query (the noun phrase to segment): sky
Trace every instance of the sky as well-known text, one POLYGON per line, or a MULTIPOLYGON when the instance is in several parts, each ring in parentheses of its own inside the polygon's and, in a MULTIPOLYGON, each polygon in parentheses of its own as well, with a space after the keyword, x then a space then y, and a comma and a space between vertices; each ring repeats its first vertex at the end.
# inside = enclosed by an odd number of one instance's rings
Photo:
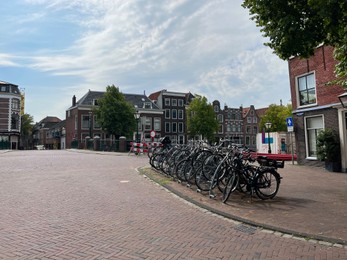
POLYGON ((65 112, 71 105, 72 96, 76 95, 77 100, 89 91, 105 91, 108 85, 115 85, 125 94, 150 94, 164 89, 177 92, 188 92, 205 96, 211 104, 214 100, 219 100, 222 106, 234 107, 254 105, 256 109, 266 107, 272 104, 290 104, 290 91, 287 61, 280 60, 269 47, 264 46, 266 39, 250 18, 248 11, 241 6, 242 0, 10 0, 3 0, 0 6, 1 19, 0 32, 0 80, 18 85, 25 93, 25 113, 32 115, 36 123, 47 116, 55 116, 65 120, 65 112))

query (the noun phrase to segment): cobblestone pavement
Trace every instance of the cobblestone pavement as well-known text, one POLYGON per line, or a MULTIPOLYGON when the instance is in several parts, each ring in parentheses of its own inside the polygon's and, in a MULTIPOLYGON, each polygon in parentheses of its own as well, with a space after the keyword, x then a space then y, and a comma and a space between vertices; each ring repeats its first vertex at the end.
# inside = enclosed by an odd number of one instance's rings
POLYGON ((85 153, 66 151, 49 151, 14 151, 0 154, 0 259, 347 259, 347 249, 344 245, 320 242, 287 236, 280 233, 260 229, 227 219, 200 208, 182 199, 146 178, 137 172, 136 168, 147 163, 147 158, 126 155, 85 153))

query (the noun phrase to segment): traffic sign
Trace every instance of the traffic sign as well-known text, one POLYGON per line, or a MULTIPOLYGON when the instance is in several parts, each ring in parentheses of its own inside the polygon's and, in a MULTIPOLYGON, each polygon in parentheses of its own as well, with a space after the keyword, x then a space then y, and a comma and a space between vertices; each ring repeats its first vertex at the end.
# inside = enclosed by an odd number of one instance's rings
POLYGON ((289 118, 286 118, 287 127, 287 131, 289 132, 293 132, 294 130, 293 118, 291 117, 287 117, 289 118))
POLYGON ((150 134, 151 137, 154 138, 156 134, 156 132, 155 131, 151 131, 150 134))

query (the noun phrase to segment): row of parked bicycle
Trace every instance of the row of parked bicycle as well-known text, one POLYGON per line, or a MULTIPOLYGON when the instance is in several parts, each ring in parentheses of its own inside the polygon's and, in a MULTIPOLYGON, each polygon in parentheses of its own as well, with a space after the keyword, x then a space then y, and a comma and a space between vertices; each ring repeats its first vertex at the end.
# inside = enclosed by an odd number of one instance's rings
POLYGON ((164 139, 162 146, 155 148, 148 153, 150 165, 163 174, 184 183, 191 187, 196 186, 198 192, 208 192, 211 198, 216 198, 217 188, 222 195, 222 201, 225 203, 233 192, 237 191, 241 192, 248 193, 253 197, 254 193, 259 198, 263 200, 274 198, 278 192, 281 180, 281 175, 277 172, 277 168, 284 168, 284 161, 280 162, 263 156, 257 156, 245 148, 234 145, 230 145, 224 147, 227 140, 221 140, 219 145, 209 146, 202 142, 188 145, 171 145, 168 139, 164 139))

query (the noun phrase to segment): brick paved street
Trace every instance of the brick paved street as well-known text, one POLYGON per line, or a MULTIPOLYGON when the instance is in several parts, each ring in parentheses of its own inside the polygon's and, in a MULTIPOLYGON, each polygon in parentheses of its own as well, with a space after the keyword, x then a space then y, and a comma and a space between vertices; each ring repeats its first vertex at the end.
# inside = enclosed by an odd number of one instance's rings
POLYGON ((14 151, 0 154, 0 259, 347 259, 347 250, 344 246, 313 242, 302 239, 288 237, 234 222, 193 206, 137 173, 136 167, 147 164, 148 160, 146 156, 140 157, 111 154, 82 153, 69 151, 14 151))

